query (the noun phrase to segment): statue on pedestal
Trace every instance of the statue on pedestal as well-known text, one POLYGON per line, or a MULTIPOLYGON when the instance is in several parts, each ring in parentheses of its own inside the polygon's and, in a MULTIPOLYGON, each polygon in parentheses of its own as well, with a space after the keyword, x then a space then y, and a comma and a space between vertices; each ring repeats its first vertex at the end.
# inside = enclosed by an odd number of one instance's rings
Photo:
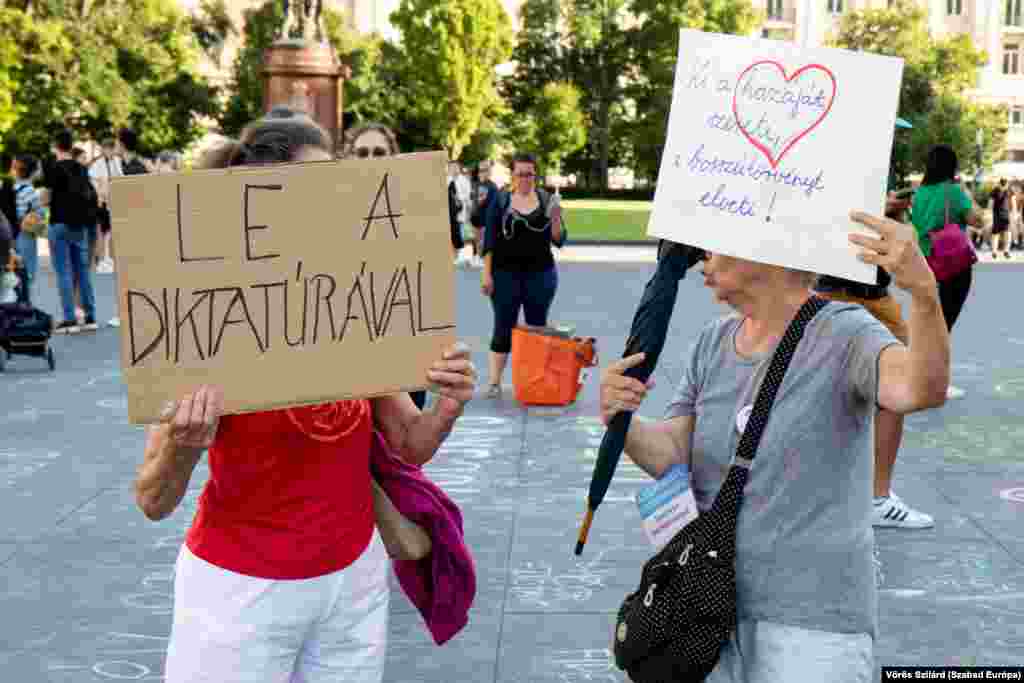
POLYGON ((289 40, 297 27, 303 40, 320 43, 324 41, 324 33, 322 21, 322 6, 323 0, 282 0, 285 17, 284 24, 277 37, 284 40, 289 40))

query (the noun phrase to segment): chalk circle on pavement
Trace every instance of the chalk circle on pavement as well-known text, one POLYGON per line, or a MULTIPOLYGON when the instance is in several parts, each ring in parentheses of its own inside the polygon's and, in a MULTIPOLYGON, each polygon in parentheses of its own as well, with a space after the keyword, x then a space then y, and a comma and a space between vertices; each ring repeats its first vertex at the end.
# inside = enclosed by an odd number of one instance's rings
POLYGON ((1019 487, 1015 488, 1005 489, 999 492, 1000 497, 1008 501, 1018 503, 1024 503, 1024 487, 1019 487))
POLYGON ((1014 378, 1001 382, 994 387, 997 393, 1006 395, 1010 397, 1017 397, 1024 396, 1024 378, 1014 378))

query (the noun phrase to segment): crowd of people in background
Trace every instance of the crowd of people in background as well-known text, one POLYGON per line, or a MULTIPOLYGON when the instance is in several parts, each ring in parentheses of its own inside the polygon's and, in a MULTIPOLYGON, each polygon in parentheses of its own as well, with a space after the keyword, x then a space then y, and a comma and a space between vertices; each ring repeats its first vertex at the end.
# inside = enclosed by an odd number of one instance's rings
MULTIPOLYGON (((18 155, 11 161, 9 178, 0 189, 4 217, 11 228, 13 253, 0 255, 4 262, 16 261, 24 300, 31 304, 39 270, 39 241, 45 239, 60 300, 60 319, 54 327, 59 335, 99 329, 93 284, 93 274, 115 274, 115 257, 112 233, 111 179, 127 175, 179 171, 182 167, 182 154, 170 150, 162 151, 152 160, 140 155, 138 135, 131 128, 121 128, 116 135, 100 141, 98 154, 90 156, 85 145, 78 144, 69 130, 58 131, 51 144, 51 157, 42 159, 29 154, 18 155)), ((116 312, 106 323, 112 327, 120 327, 120 319, 116 312)))

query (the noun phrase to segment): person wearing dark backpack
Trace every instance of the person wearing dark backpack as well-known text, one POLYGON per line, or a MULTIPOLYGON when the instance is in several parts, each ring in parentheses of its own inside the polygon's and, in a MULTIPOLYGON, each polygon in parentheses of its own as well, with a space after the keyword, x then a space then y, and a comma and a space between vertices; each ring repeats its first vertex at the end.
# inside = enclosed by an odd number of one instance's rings
POLYGON ((86 168, 72 158, 73 138, 70 131, 64 130, 56 135, 53 150, 56 160, 44 164, 43 185, 51 191, 48 236, 52 265, 57 278, 63 316, 63 320, 55 328, 57 334, 73 334, 83 330, 97 330, 95 303, 89 259, 90 226, 95 226, 98 209, 98 197, 86 168), (74 288, 76 280, 80 288, 81 300, 85 315, 83 324, 79 325, 76 318, 74 288))
POLYGON ((31 290, 37 274, 38 254, 38 237, 45 237, 46 218, 39 195, 32 183, 32 178, 38 167, 38 161, 32 155, 19 155, 12 164, 11 172, 15 179, 13 185, 16 221, 12 224, 14 228, 15 248, 22 261, 25 280, 23 284, 26 297, 31 301, 31 290))

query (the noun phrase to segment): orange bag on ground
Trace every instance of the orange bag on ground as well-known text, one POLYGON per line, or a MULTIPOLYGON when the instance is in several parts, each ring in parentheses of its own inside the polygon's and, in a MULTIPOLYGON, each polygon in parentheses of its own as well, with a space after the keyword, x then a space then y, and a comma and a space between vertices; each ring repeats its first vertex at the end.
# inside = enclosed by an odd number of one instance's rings
POLYGON ((516 400, 525 405, 546 405, 565 406, 575 401, 582 386, 580 375, 582 369, 595 366, 597 359, 594 338, 569 337, 553 328, 543 327, 517 326, 512 332, 512 374, 516 400))

